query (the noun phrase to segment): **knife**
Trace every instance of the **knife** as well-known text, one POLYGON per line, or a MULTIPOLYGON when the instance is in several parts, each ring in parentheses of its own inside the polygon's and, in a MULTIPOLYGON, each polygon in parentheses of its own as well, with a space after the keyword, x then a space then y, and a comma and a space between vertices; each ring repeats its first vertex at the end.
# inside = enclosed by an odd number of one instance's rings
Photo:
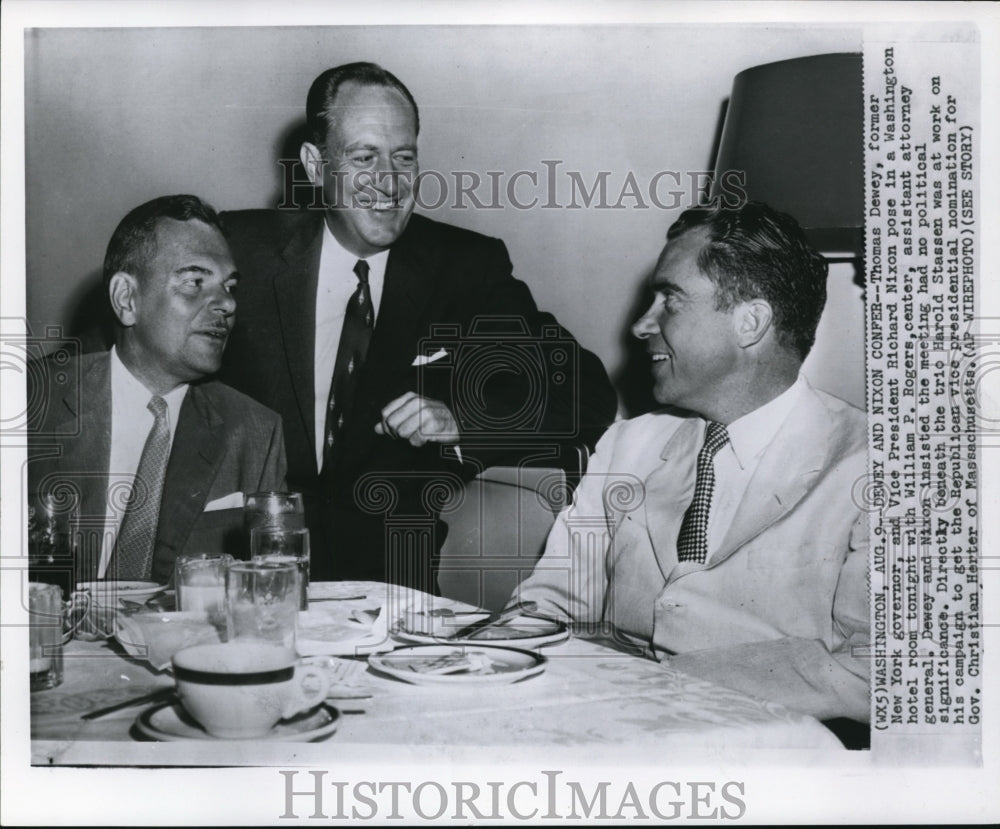
POLYGON ((537 603, 533 601, 528 601, 516 605, 501 612, 494 612, 484 619, 479 620, 463 627, 446 637, 446 641, 470 638, 474 634, 484 629, 502 624, 518 616, 529 615, 537 609, 537 603))
POLYGON ((141 696, 132 698, 109 706, 94 710, 80 717, 84 720, 90 720, 136 705, 168 698, 174 694, 176 690, 175 686, 167 686, 141 696))

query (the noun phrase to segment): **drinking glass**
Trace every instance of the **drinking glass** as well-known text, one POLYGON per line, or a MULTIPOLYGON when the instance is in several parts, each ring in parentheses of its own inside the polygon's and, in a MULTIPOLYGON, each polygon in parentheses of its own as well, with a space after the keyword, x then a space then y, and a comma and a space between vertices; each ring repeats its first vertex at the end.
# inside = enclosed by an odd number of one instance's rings
POLYGON ((55 584, 29 582, 29 662, 30 690, 35 691, 53 688, 59 685, 63 678, 63 646, 71 637, 75 629, 85 616, 90 600, 89 593, 74 593, 68 602, 63 601, 61 588, 55 584), (77 621, 72 625, 69 620, 75 617, 77 621), (77 608, 79 602, 83 607, 77 608))
POLYGON ((233 557, 227 554, 199 553, 201 554, 185 554, 177 557, 174 568, 174 583, 176 594, 176 610, 181 611, 205 612, 210 618, 223 614, 226 600, 226 573, 228 566, 234 562, 233 557))
POLYGON ((297 617, 299 611, 300 581, 298 568, 296 564, 261 560, 235 561, 227 569, 226 580, 228 641, 249 641, 268 642, 294 649, 297 617))
POLYGON ((63 597, 68 599, 75 585, 74 570, 74 555, 72 547, 73 527, 78 518, 75 503, 62 494, 47 493, 28 497, 28 528, 29 578, 31 582, 56 584, 62 589, 63 597))
POLYGON ((292 529, 305 528, 305 521, 302 494, 297 492, 287 492, 269 491, 248 494, 245 501, 244 512, 244 528, 248 534, 254 529, 260 527, 274 527, 292 529))
POLYGON ((300 610, 308 610, 308 590, 310 563, 310 538, 308 529, 289 529, 270 527, 256 527, 251 530, 251 559, 294 564, 298 569, 300 576, 300 589, 299 606, 300 610))

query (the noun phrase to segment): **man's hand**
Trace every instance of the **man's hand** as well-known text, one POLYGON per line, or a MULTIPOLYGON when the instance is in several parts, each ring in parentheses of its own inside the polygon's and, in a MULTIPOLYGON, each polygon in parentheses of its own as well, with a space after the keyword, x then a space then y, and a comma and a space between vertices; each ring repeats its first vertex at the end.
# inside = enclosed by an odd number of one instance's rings
POLYGON ((382 420, 374 427, 377 434, 407 440, 415 447, 423 446, 427 441, 446 444, 457 444, 460 438, 457 422, 447 406, 439 401, 420 396, 413 392, 408 392, 386 405, 381 412, 382 420))

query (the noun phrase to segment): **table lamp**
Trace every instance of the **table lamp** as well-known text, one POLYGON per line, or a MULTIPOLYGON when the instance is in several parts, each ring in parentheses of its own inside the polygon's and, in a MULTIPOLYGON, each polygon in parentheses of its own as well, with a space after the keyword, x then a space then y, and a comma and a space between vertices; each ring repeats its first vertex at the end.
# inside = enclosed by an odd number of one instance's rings
POLYGON ((743 171, 748 199, 764 202, 797 218, 813 245, 831 261, 858 260, 864 252, 863 82, 861 53, 835 53, 785 60, 748 69, 736 75, 719 146, 712 195, 726 194, 726 171, 743 171))

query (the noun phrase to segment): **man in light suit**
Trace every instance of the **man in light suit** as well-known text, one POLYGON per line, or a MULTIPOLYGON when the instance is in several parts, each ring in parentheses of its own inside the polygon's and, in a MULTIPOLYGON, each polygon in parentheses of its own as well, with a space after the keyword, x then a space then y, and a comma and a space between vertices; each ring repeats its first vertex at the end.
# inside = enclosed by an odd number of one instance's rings
POLYGON ((104 286, 118 324, 113 349, 68 360, 50 358, 38 366, 29 399, 36 401, 29 451, 29 488, 35 503, 59 503, 74 510, 77 532, 74 567, 77 579, 112 578, 170 580, 175 557, 184 552, 228 552, 246 558, 241 536, 243 494, 284 487, 286 464, 280 419, 275 413, 214 379, 233 325, 236 304, 233 292, 239 278, 215 211, 192 195, 157 198, 129 212, 112 235, 104 263, 104 286))
POLYGON ((738 209, 687 210, 672 227, 652 279, 653 303, 632 329, 648 345, 656 399, 671 408, 615 424, 600 441, 572 505, 560 515, 533 574, 518 587, 514 600, 537 602, 539 613, 600 629, 681 670, 825 718, 869 719, 868 646, 867 517, 854 498, 866 470, 865 414, 841 400, 813 389, 798 370, 811 346, 825 300, 826 262, 811 248, 794 220, 756 202, 738 209))
POLYGON ((224 362, 223 379, 282 414, 289 456, 289 486, 304 492, 316 577, 385 580, 436 591, 433 560, 445 537, 439 511, 449 500, 442 487, 456 489, 486 466, 534 458, 543 465, 558 465, 566 448, 594 441, 615 416, 617 398, 598 359, 582 349, 551 315, 539 311, 526 284, 516 280, 503 242, 414 214, 419 114, 413 96, 396 77, 372 63, 356 63, 326 71, 313 82, 306 104, 311 139, 302 144, 301 161, 323 202, 323 211, 240 210, 223 216, 241 274, 240 317, 224 362), (354 305, 365 310, 358 322, 350 322, 354 305))

